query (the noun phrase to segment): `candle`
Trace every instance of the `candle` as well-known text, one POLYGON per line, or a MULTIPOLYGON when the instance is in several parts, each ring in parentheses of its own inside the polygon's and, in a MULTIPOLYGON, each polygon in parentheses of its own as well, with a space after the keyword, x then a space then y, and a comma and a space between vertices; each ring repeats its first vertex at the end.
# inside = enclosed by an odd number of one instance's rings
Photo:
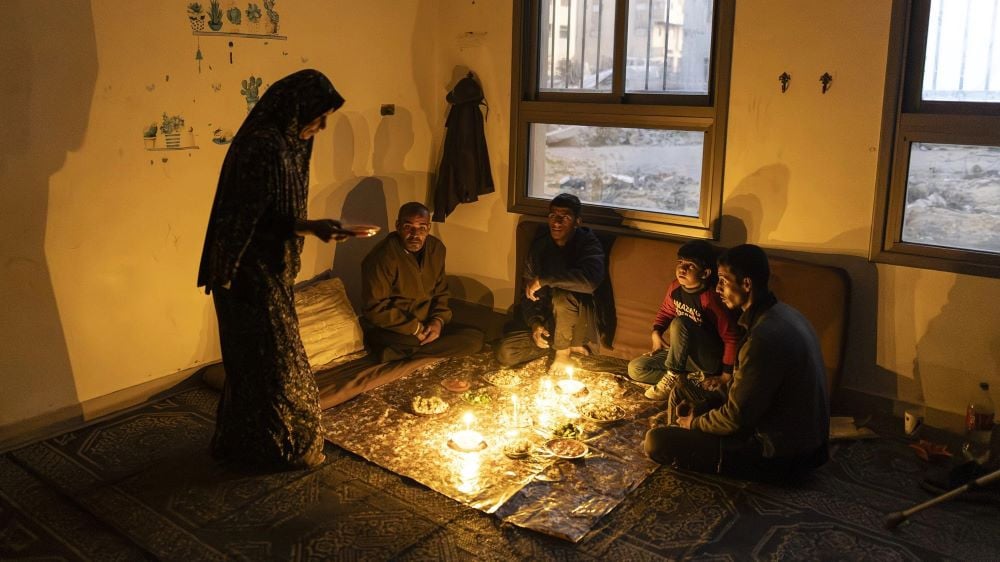
POLYGON ((562 393, 570 395, 573 395, 583 391, 585 387, 581 381, 578 381, 573 378, 574 372, 574 368, 568 365, 565 369, 566 377, 568 377, 557 382, 557 386, 562 393))
POLYGON ((470 428, 475 419, 471 412, 466 412, 463 417, 463 421, 465 425, 465 429, 456 432, 451 436, 451 440, 455 447, 464 451, 469 451, 478 450, 482 447, 483 441, 482 434, 470 428))
POLYGON ((452 440, 459 449, 466 450, 474 450, 479 449, 482 442, 482 437, 480 433, 472 430, 461 430, 452 435, 452 440))
POLYGON ((513 409, 513 415, 514 427, 520 427, 520 420, 518 398, 516 394, 512 395, 513 409))

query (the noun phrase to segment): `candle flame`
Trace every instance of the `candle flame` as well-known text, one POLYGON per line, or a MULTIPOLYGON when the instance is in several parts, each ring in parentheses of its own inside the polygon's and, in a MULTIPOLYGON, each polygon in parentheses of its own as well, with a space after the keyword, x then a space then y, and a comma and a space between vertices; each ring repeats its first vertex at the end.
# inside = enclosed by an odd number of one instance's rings
POLYGON ((572 380, 573 378, 574 373, 574 369, 571 365, 566 367, 566 372, 569 379, 572 380))
POLYGON ((469 429, 475 418, 474 417, 472 413, 467 411, 463 416, 463 420, 466 426, 466 429, 469 429))

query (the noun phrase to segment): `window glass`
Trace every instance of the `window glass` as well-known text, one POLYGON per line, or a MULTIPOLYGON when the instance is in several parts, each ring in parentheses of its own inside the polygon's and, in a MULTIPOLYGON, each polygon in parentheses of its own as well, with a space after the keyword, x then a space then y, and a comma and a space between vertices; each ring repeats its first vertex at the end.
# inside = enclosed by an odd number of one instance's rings
POLYGON ((1000 17, 1000 0, 932 0, 930 4, 926 52, 924 58, 923 100, 938 101, 1000 102, 1000 41, 998 21, 1000 17))
POLYGON ((713 0, 630 0, 627 45, 626 78, 626 90, 630 92, 658 92, 692 94, 704 94, 708 93, 712 37, 713 0))
POLYGON ((539 91, 581 90, 586 91, 611 91, 611 81, 614 39, 614 20, 615 2, 611 0, 577 0, 570 2, 556 2, 552 0, 542 0, 541 5, 539 62, 539 91))
POLYGON ((1000 254, 1000 148, 996 147, 922 143, 913 143, 911 147, 902 236, 904 242, 991 252, 1000 254))
POLYGON ((548 199, 563 191, 575 194, 585 203, 642 211, 649 211, 686 216, 697 216, 700 202, 702 170, 705 136, 704 132, 620 127, 604 127, 532 123, 530 131, 531 169, 529 173, 529 197, 548 199))

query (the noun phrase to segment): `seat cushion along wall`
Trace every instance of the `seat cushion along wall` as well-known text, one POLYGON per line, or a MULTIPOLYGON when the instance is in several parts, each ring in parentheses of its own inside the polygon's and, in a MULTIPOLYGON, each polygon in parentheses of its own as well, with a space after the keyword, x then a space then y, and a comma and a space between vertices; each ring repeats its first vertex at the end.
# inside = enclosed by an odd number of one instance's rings
MULTIPOLYGON (((595 227, 595 231, 609 249, 608 271, 615 300, 617 323, 612 349, 602 348, 600 354, 627 360, 649 351, 653 321, 668 286, 674 278, 677 251, 684 241, 638 235, 614 233, 595 227)), ((849 296, 849 279, 847 273, 839 268, 770 255, 771 275, 770 286, 779 299, 800 310, 811 323, 819 338, 827 372, 827 382, 831 397, 836 389, 842 364, 849 296)), ((532 240, 546 224, 526 218, 517 227, 518 296, 522 290, 521 271, 524 258, 532 240)))

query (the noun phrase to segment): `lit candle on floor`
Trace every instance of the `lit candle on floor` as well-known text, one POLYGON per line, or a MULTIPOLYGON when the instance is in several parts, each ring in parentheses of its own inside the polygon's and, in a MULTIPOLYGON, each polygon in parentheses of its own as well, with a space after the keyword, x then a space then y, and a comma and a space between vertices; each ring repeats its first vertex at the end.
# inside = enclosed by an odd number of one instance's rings
POLYGON ((569 366, 566 369, 567 378, 559 381, 557 383, 560 389, 563 393, 572 395, 582 391, 584 387, 583 383, 574 379, 573 377, 574 371, 573 367, 569 366))
POLYGON ((474 421, 474 417, 471 412, 465 412, 463 419, 465 425, 465 429, 456 432, 452 435, 451 439, 458 448, 465 451, 478 450, 481 446, 483 439, 480 433, 471 429, 472 422, 474 421))
POLYGON ((520 419, 518 399, 517 394, 512 395, 513 409, 513 415, 514 427, 520 427, 520 419))

